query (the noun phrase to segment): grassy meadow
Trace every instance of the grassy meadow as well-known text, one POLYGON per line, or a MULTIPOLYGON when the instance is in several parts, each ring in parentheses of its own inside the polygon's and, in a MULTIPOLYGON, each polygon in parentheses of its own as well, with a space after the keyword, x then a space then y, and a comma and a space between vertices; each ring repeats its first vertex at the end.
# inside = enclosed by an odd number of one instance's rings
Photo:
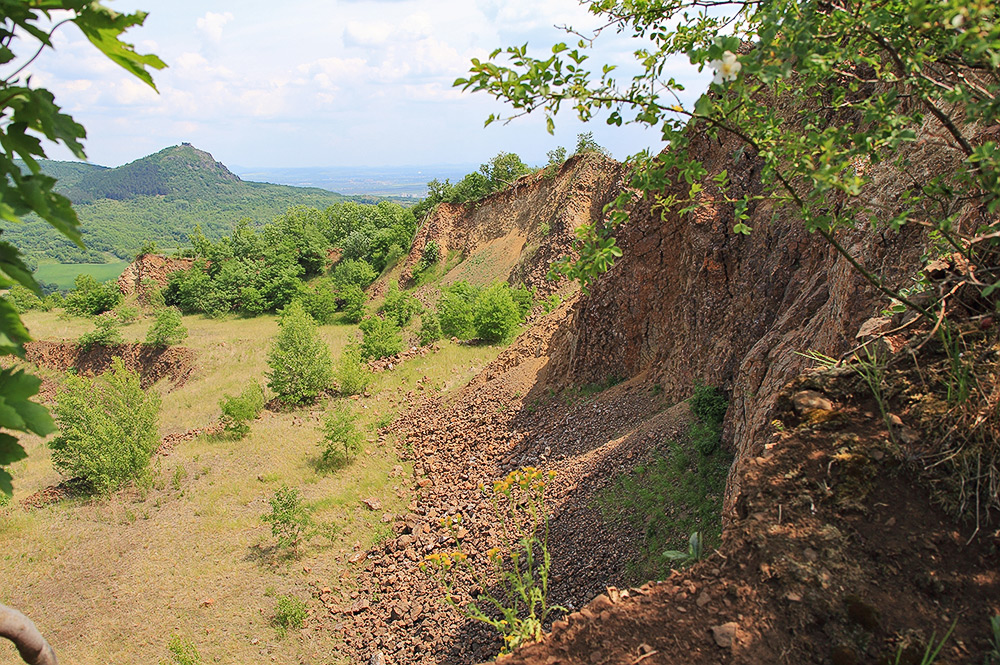
POLYGON ((34 273, 36 280, 47 283, 53 283, 63 290, 73 289, 75 278, 81 274, 90 274, 99 282, 117 279, 128 265, 128 261, 115 261, 107 263, 40 263, 34 273))
MULTIPOLYGON (((390 532, 392 515, 404 512, 413 491, 409 465, 401 462, 391 444, 378 445, 374 431, 410 405, 421 391, 450 391, 462 386, 500 351, 495 347, 457 345, 444 341, 439 352, 415 358, 377 376, 366 397, 345 399, 358 425, 366 429, 367 443, 352 464, 331 473, 316 470, 323 416, 339 399, 288 412, 264 411, 243 441, 205 435, 180 443, 169 454, 154 456, 152 482, 105 497, 72 499, 29 512, 18 505, 26 496, 63 480, 53 467, 45 440, 27 435, 22 440, 30 456, 11 466, 16 491, 10 505, 0 510, 0 600, 29 614, 55 648, 62 663, 93 665, 170 662, 167 646, 175 636, 194 644, 204 663, 338 663, 335 631, 315 629, 333 622, 312 593, 327 586, 348 604, 354 586, 351 555, 368 548, 390 532), (275 554, 270 528, 260 517, 269 511, 268 499, 283 484, 300 490, 316 521, 329 527, 333 535, 313 537, 296 559, 275 554), (292 630, 282 638, 272 623, 279 596, 305 600, 310 614, 302 631, 292 630), (361 501, 375 499, 383 508, 371 511, 361 501)), ((267 349, 278 328, 275 317, 216 319, 186 316, 187 345, 197 353, 196 370, 184 386, 175 389, 163 382, 151 388, 161 393, 160 435, 182 432, 213 423, 220 415, 218 400, 225 394, 237 394, 251 381, 265 382, 267 349)), ((32 311, 24 317, 36 339, 75 339, 93 327, 90 320, 32 311)), ((335 356, 359 331, 354 325, 327 325, 319 330, 335 356)), ((142 341, 152 320, 146 318, 122 329, 127 341, 142 341)), ((8 642, 1 642, 0 663, 20 662, 8 642)))

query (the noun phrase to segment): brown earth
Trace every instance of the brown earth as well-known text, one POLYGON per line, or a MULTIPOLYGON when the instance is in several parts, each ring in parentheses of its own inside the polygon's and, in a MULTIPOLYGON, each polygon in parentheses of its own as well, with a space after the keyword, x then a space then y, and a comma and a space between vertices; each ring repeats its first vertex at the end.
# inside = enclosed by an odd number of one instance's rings
POLYGON ((71 369, 84 376, 94 376, 109 370, 113 358, 121 358, 127 368, 138 373, 143 387, 148 387, 166 377, 171 381, 172 389, 182 386, 190 377, 195 368, 195 352, 185 347, 160 348, 131 343, 109 346, 96 345, 85 351, 76 342, 34 341, 26 344, 26 360, 38 366, 63 372, 71 369))
POLYGON ((127 266, 117 281, 118 287, 122 294, 127 296, 136 294, 143 298, 148 285, 152 284, 161 287, 166 285, 170 274, 179 270, 185 270, 193 264, 194 260, 187 258, 174 258, 151 254, 145 254, 139 256, 127 266))

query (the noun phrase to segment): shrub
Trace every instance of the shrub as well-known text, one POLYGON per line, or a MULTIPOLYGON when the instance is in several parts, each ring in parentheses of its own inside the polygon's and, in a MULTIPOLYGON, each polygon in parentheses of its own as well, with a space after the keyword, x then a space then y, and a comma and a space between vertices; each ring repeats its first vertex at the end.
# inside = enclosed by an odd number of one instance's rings
POLYGON ((414 315, 419 313, 422 309, 420 302, 416 298, 410 294, 399 290, 396 284, 391 283, 383 303, 379 310, 382 313, 389 319, 394 321, 401 328, 405 326, 414 315))
POLYGON ((367 312, 366 304, 367 302, 367 297, 364 291, 357 285, 351 284, 341 289, 339 296, 344 301, 343 310, 346 320, 351 323, 359 323, 365 316, 367 312))
POLYGON ((421 258, 416 267, 415 272, 422 272, 437 264, 441 257, 440 246, 432 240, 427 242, 421 254, 421 258))
POLYGON ((77 275, 74 283, 76 288, 66 296, 65 309, 72 314, 80 316, 97 315, 113 309, 123 298, 114 281, 103 284, 98 283, 93 276, 86 274, 77 275))
POLYGON ((332 278, 335 284, 339 287, 344 287, 353 284, 363 289, 370 285, 378 276, 375 270, 370 264, 363 260, 341 260, 334 268, 332 272, 332 278))
POLYGON ((701 421, 710 425, 720 425, 724 417, 728 406, 726 398, 717 388, 696 382, 693 394, 689 401, 693 415, 701 421))
POLYGON ((443 336, 442 328, 437 314, 433 312, 427 311, 421 316, 421 326, 418 333, 418 337, 420 344, 425 346, 437 341, 443 336))
POLYGON ((461 339, 470 339, 475 333, 473 322, 472 299, 467 292, 454 288, 464 283, 459 283, 445 291, 438 303, 438 317, 443 336, 461 339))
POLYGON ((119 322, 114 316, 105 314, 96 318, 94 331, 81 335, 78 341, 79 345, 86 351, 96 345, 105 346, 111 346, 123 343, 119 322))
POLYGON ((361 321, 360 328, 364 334, 361 346, 361 356, 366 359, 377 359, 396 355, 402 351, 402 336, 399 328, 394 321, 374 316, 361 321))
POLYGON ((344 260, 353 260, 362 259, 369 254, 371 247, 371 239, 365 233, 356 230, 351 232, 342 242, 342 256, 344 260))
POLYGON ((182 342, 188 335, 187 329, 182 324, 181 313, 176 308, 170 307, 156 311, 155 320, 148 332, 145 340, 147 345, 159 347, 165 347, 182 342))
POLYGON ((690 428, 689 435, 692 445, 699 454, 703 456, 707 456, 711 455, 718 449, 721 439, 721 430, 718 424, 711 424, 710 423, 693 423, 690 428))
POLYGON ((239 396, 225 395, 219 402, 222 413, 221 421, 225 431, 238 439, 245 437, 249 432, 249 422, 257 418, 263 409, 265 402, 263 390, 257 381, 252 381, 239 396))
POLYGON ((337 294, 332 287, 332 283, 326 279, 304 289, 301 298, 304 310, 319 324, 328 324, 333 323, 337 310, 337 294))
POLYGON ((338 384, 338 392, 342 395, 354 395, 362 393, 372 380, 373 374, 368 368, 362 357, 360 345, 356 344, 349 344, 344 349, 337 361, 335 372, 335 377, 338 384))
POLYGON ((324 423, 324 440, 320 443, 321 451, 321 467, 329 469, 334 469, 342 467, 352 460, 360 451, 363 445, 364 437, 363 433, 358 430, 354 423, 349 410, 345 406, 341 406, 328 413, 324 423))
POLYGON ((297 404, 314 401, 321 391, 329 386, 333 378, 333 367, 329 347, 319 338, 316 323, 303 309, 301 303, 295 301, 284 310, 281 320, 279 332, 268 354, 268 363, 271 370, 267 375, 269 388, 276 393, 280 400, 288 404, 297 404))
POLYGON ((129 325, 138 319, 140 312, 136 307, 130 305, 120 304, 112 311, 122 325, 129 325))
POLYGON ((511 296, 518 308, 519 315, 522 322, 526 319, 534 305, 534 291, 528 290, 526 286, 522 284, 517 287, 510 289, 511 296))
POLYGON ((308 613, 306 603, 298 598, 283 595, 278 597, 277 604, 274 617, 272 619, 272 625, 274 626, 279 637, 284 637, 289 629, 301 629, 303 626, 308 613))
POLYGON ((35 292, 19 284, 12 284, 6 297, 13 305, 20 314, 32 310, 42 310, 46 309, 45 305, 35 292))
POLYGON ((489 343, 495 343, 508 340, 512 335, 522 320, 518 306, 514 301, 509 286, 505 283, 495 283, 480 294, 473 306, 473 323, 477 337, 489 343))
POLYGON ((57 395, 55 413, 60 432, 49 444, 54 467, 70 477, 82 479, 91 491, 106 494, 147 473, 151 455, 159 443, 158 426, 159 397, 156 393, 142 391, 139 374, 125 368, 120 358, 114 358, 110 371, 92 380, 70 375, 57 395))
POLYGON ((308 511, 303 504, 299 490, 282 485, 269 500, 271 512, 261 516, 262 521, 271 525, 272 534, 277 542, 277 547, 289 553, 296 553, 300 544, 305 540, 310 539, 314 532, 314 522, 308 511))

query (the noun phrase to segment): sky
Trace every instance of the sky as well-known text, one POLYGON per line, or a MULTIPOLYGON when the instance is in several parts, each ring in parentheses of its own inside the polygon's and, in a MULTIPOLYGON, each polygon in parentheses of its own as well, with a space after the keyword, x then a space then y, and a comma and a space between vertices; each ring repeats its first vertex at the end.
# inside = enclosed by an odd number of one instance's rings
MULTIPOLYGON (((579 132, 592 131, 596 140, 620 159, 644 149, 662 149, 657 131, 632 126, 608 127, 601 118, 583 125, 567 110, 556 119, 556 136, 547 134, 541 113, 484 128, 488 114, 512 112, 485 93, 462 92, 451 83, 468 73, 471 58, 484 59, 494 48, 527 43, 540 56, 554 43, 575 39, 556 27, 564 24, 585 32, 600 24, 575 0, 299 0, 267 1, 119 0, 106 3, 118 11, 147 10, 145 26, 130 30, 125 37, 140 52, 158 54, 170 67, 154 73, 159 94, 106 59, 71 25, 56 31, 54 52, 46 52, 30 66, 34 85, 50 88, 59 104, 87 128, 86 151, 91 162, 114 167, 183 141, 193 143, 227 165, 249 167, 387 166, 482 163, 500 151, 514 151, 530 164, 544 164, 546 152, 562 144, 572 150, 579 132)), ((636 41, 605 30, 591 61, 619 65, 623 75, 634 68, 636 41)), ((678 62, 675 74, 695 96, 707 86, 710 75, 697 73, 685 62, 678 62)), ((70 159, 70 153, 59 147, 48 150, 51 159, 70 159)))

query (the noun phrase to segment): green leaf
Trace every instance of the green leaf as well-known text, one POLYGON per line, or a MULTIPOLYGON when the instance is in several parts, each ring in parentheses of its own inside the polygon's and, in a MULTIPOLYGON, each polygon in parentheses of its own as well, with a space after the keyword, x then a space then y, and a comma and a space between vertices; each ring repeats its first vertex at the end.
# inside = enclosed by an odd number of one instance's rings
POLYGON ((144 11, 131 14, 120 14, 95 2, 86 6, 74 21, 89 41, 114 62, 118 64, 154 89, 157 89, 147 68, 162 69, 167 65, 158 57, 151 54, 144 55, 136 53, 133 46, 120 40, 119 36, 130 27, 142 25, 147 15, 144 11))
POLYGON ((4 433, 0 433, 0 467, 9 465, 26 458, 27 455, 24 449, 18 442, 17 438, 9 434, 4 433))

